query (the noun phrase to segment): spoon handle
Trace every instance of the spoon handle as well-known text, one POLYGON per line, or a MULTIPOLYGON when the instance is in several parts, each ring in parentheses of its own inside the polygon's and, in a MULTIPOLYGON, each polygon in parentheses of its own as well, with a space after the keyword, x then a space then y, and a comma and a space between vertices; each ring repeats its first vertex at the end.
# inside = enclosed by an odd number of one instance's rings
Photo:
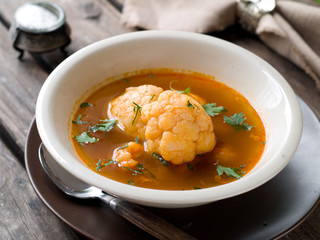
POLYGON ((126 219, 141 229, 142 229, 152 235, 161 240, 177 239, 190 240, 195 240, 195 238, 191 236, 152 213, 137 205, 129 203, 125 201, 118 198, 104 200, 102 195, 102 200, 108 203, 113 210, 118 214, 126 219))

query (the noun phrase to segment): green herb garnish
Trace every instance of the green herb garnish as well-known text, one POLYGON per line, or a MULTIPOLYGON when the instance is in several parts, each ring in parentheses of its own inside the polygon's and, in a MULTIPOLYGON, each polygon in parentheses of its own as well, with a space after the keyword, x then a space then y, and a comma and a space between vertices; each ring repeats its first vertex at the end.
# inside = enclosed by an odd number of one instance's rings
POLYGON ((132 186, 134 186, 134 182, 130 179, 128 180, 128 184, 130 184, 132 186))
POLYGON ((153 152, 152 155, 154 157, 160 161, 160 163, 167 167, 168 165, 168 161, 167 161, 160 156, 153 152))
POLYGON ((143 172, 143 170, 148 172, 152 178, 156 178, 155 177, 148 169, 144 168, 144 164, 137 164, 137 166, 138 170, 133 169, 125 166, 122 166, 123 168, 128 170, 134 173, 132 174, 134 175, 141 174, 145 174, 143 172))
POLYGON ((173 91, 180 92, 178 93, 185 94, 189 94, 191 91, 190 87, 189 87, 182 91, 176 90, 172 88, 172 83, 177 81, 171 81, 169 85, 170 89, 173 91))
POLYGON ((150 99, 148 102, 149 104, 151 102, 156 95, 154 94, 150 99))
POLYGON ((101 159, 99 159, 97 165, 96 170, 99 172, 101 168, 101 159))
POLYGON ((238 173, 240 170, 236 168, 234 168, 224 167, 218 164, 217 165, 217 172, 220 177, 224 172, 227 176, 231 177, 235 177, 237 179, 241 178, 242 176, 238 173))
POLYGON ((106 133, 110 131, 114 126, 116 124, 117 120, 113 119, 106 119, 104 120, 99 120, 104 123, 100 123, 98 124, 97 125, 90 128, 93 132, 100 131, 105 131, 106 133))
POLYGON ((94 105, 88 102, 83 102, 85 103, 81 103, 80 106, 82 108, 89 106, 91 107, 94 105))
POLYGON ((134 175, 141 174, 142 174, 142 171, 140 170, 135 170, 126 166, 122 166, 123 168, 128 170, 134 173, 134 175))
POLYGON ((138 145, 139 137, 136 137, 135 139, 135 143, 137 143, 138 145))
POLYGON ((197 187, 193 187, 193 189, 198 190, 203 188, 197 187))
POLYGON ((102 166, 105 166, 103 167, 113 164, 119 164, 119 162, 117 161, 115 161, 111 159, 106 159, 104 160, 108 162, 102 166))
POLYGON ((78 143, 86 143, 84 144, 90 143, 94 143, 100 140, 94 137, 91 137, 89 134, 89 132, 82 132, 84 133, 79 134, 81 135, 75 136, 74 137, 78 143))
POLYGON ((250 126, 246 123, 242 123, 247 119, 244 116, 244 115, 242 112, 240 113, 235 114, 230 117, 224 116, 224 122, 231 125, 234 129, 239 130, 245 130, 250 131, 252 127, 253 126, 250 126))
POLYGON ((125 77, 122 81, 126 83, 127 82, 131 79, 126 78, 125 77))
POLYGON ((128 147, 130 145, 125 145, 123 146, 118 148, 118 150, 123 149, 128 147))
POLYGON ((141 116, 141 109, 142 109, 139 105, 134 102, 133 103, 134 107, 133 105, 133 110, 135 114, 133 119, 132 121, 132 125, 134 124, 134 120, 135 121, 138 114, 139 112, 141 116))
POLYGON ((150 171, 144 167, 144 164, 137 164, 137 168, 142 172, 142 170, 147 171, 150 175, 151 177, 155 179, 155 178, 154 174, 150 173, 152 172, 150 171))
POLYGON ((189 100, 188 99, 187 106, 188 107, 194 109, 194 105, 191 104, 189 100))
POLYGON ((188 169, 191 171, 195 170, 194 169, 192 165, 191 164, 187 164, 188 169))
POLYGON ((103 165, 101 165, 101 159, 99 159, 97 165, 96 170, 99 172, 101 168, 105 167, 111 164, 119 164, 119 162, 109 159, 106 159, 104 160, 108 162, 103 165))
POLYGON ((108 162, 102 165, 101 162, 101 160, 99 159, 96 170, 99 171, 100 171, 100 169, 109 165, 114 164, 121 166, 121 167, 130 171, 133 172, 133 175, 144 174, 143 170, 144 171, 148 172, 152 178, 155 178, 154 174, 150 173, 152 172, 145 168, 144 169, 144 164, 137 164, 137 170, 124 166, 123 166, 117 161, 115 161, 111 159, 106 159, 104 160, 108 162))
POLYGON ((222 106, 216 107, 216 103, 208 103, 210 104, 203 105, 203 107, 208 115, 210 116, 214 116, 219 114, 223 112, 226 112, 227 110, 226 108, 222 106))
POLYGON ((85 124, 89 122, 85 121, 81 121, 82 116, 83 115, 79 114, 76 120, 77 121, 72 121, 73 124, 85 124))

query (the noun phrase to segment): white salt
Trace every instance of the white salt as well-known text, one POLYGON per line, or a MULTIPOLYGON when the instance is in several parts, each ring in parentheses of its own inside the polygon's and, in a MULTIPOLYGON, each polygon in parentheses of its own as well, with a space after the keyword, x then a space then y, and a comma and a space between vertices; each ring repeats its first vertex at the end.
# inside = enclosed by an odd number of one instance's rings
POLYGON ((49 28, 55 25, 57 22, 59 18, 56 14, 42 6, 31 4, 26 4, 17 10, 15 17, 17 22, 23 26, 24 28, 29 29, 37 30, 49 28))

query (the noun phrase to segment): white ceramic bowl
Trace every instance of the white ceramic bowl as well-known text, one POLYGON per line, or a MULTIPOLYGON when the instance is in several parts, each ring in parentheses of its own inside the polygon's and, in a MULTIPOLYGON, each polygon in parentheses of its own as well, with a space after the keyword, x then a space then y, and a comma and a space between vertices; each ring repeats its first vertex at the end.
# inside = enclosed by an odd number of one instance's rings
POLYGON ((263 60, 246 50, 228 42, 209 36, 192 33, 173 31, 143 31, 116 36, 100 41, 84 48, 69 57, 52 72, 45 82, 38 97, 36 109, 36 123, 41 138, 45 146, 56 161, 71 174, 84 181, 116 196, 142 205, 173 208, 195 206, 235 196, 256 188, 271 179, 287 165, 294 153, 299 143, 302 130, 302 120, 300 107, 295 94, 283 77, 272 67, 263 60), (217 80, 225 83, 244 95, 261 115, 265 125, 267 136, 267 142, 264 154, 259 162, 252 171, 239 180, 220 186, 205 189, 185 191, 177 191, 157 190, 135 187, 108 179, 90 170, 78 160, 69 139, 68 119, 76 101, 83 95, 88 96, 90 89, 99 87, 105 79, 136 70, 154 68, 169 68, 191 70, 211 75, 217 80))

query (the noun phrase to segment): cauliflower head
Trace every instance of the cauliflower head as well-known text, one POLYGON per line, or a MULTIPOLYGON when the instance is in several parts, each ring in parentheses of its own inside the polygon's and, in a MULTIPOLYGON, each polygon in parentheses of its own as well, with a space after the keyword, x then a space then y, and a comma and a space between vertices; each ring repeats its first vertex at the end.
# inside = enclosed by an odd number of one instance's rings
POLYGON ((205 111, 201 105, 191 97, 185 94, 182 94, 175 91, 168 90, 161 93, 155 102, 143 106, 141 119, 146 125, 145 131, 146 145, 148 151, 158 153, 166 160, 174 164, 179 164, 192 161, 196 155, 211 151, 214 147, 216 143, 215 139, 215 135, 213 131, 213 125, 210 116, 205 111))
POLYGON ((112 101, 108 112, 113 116, 117 118, 124 131, 133 136, 139 136, 140 139, 144 140, 145 148, 148 152, 160 154, 165 160, 175 164, 180 164, 192 161, 196 155, 211 151, 214 147, 216 143, 212 122, 210 117, 205 111, 202 106, 206 101, 195 94, 182 94, 176 91, 169 90, 165 91, 161 88, 151 85, 143 85, 143 86, 127 88, 125 93, 112 101))

